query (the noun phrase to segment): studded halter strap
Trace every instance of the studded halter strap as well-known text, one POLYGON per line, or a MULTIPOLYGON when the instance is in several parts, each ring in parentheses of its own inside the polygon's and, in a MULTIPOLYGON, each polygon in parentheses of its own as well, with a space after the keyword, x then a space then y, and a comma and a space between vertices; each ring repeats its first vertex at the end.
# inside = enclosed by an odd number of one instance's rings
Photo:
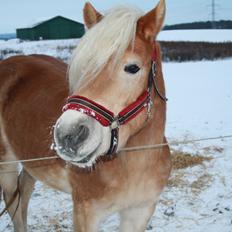
POLYGON ((160 92, 157 87, 155 80, 156 67, 155 62, 157 57, 156 50, 154 50, 152 56, 152 60, 151 69, 148 78, 148 88, 140 95, 136 101, 132 103, 121 111, 116 116, 114 113, 103 106, 83 96, 75 95, 68 97, 66 104, 63 108, 63 112, 69 110, 75 110, 87 115, 93 118, 99 122, 102 126, 106 127, 110 127, 111 131, 111 142, 109 150, 106 154, 110 155, 115 153, 117 149, 119 136, 119 127, 129 122, 139 114, 147 107, 147 113, 149 118, 151 108, 153 103, 151 97, 153 85, 155 91, 160 97, 161 99, 165 101, 167 100, 160 92))

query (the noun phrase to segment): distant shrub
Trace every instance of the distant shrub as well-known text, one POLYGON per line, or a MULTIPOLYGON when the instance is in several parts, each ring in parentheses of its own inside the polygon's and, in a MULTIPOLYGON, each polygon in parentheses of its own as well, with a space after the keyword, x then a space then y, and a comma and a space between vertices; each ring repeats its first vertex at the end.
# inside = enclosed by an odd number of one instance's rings
MULTIPOLYGON (((167 62, 174 61, 180 62, 189 61, 211 60, 222 59, 232 57, 232 42, 219 43, 201 42, 187 42, 169 41, 171 42, 165 41, 160 41, 162 49, 163 56, 163 60, 167 62)), ((54 49, 57 51, 55 57, 61 59, 65 62, 69 62, 72 52, 75 46, 71 45, 65 46, 58 46, 54 49)), ((16 50, 8 48, 3 48, 5 49, 0 50, 0 60, 2 60, 12 56, 18 55, 22 55, 24 52, 20 50, 16 50)))
POLYGON ((162 48, 163 58, 164 61, 176 61, 180 62, 187 61, 208 60, 212 60, 221 59, 225 58, 232 57, 232 42, 219 43, 201 42, 171 42, 161 41, 160 43, 162 48))
POLYGON ((57 51, 60 51, 67 50, 71 52, 75 49, 76 46, 72 45, 68 45, 66 46, 57 46, 57 51))
POLYGON ((23 53, 21 50, 16 50, 7 48, 7 49, 0 50, 0 60, 2 60, 12 56, 24 54, 23 53))
POLYGON ((199 29, 213 29, 211 28, 218 29, 232 29, 232 21, 230 20, 221 20, 213 23, 210 21, 203 22, 203 21, 200 22, 184 23, 172 25, 167 25, 162 29, 165 30, 174 30, 199 29))

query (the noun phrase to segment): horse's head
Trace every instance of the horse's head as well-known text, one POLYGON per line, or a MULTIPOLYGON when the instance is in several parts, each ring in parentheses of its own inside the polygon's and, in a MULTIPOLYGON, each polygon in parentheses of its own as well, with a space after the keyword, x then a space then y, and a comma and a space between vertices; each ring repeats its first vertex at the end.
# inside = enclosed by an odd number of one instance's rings
POLYGON ((165 0, 161 0, 155 9, 144 15, 136 9, 132 9, 124 7, 116 8, 103 16, 99 13, 88 2, 85 6, 84 11, 84 18, 86 25, 89 29, 80 41, 73 55, 69 70, 69 79, 70 91, 72 96, 68 100, 63 113, 57 121, 54 132, 54 136, 58 155, 63 159, 81 167, 92 166, 96 159, 100 156, 106 154, 111 154, 124 147, 128 139, 144 127, 147 117, 147 109, 150 104, 150 96, 148 84, 148 79, 151 68, 151 60, 154 44, 154 39, 162 27, 165 13, 165 0))

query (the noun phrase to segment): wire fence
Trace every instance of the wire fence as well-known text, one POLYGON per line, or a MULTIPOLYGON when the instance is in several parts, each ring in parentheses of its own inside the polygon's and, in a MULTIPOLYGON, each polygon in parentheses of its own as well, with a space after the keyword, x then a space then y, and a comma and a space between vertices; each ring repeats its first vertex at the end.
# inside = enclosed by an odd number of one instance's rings
MULTIPOLYGON (((218 140, 228 139, 232 139, 232 134, 230 135, 218 136, 214 137, 210 137, 195 139, 186 140, 169 142, 166 143, 154 144, 147 145, 141 146, 128 147, 120 149, 119 152, 133 152, 144 150, 149 150, 161 148, 165 146, 176 146, 189 144, 193 144, 197 142, 207 141, 218 140)), ((27 159, 18 160, 6 161, 2 161, 0 162, 0 166, 6 165, 21 164, 25 163, 43 161, 56 159, 60 159, 60 157, 58 156, 51 156, 47 157, 43 157, 27 159)), ((17 171, 6 171, 4 172, 0 172, 0 174, 3 173, 12 173, 17 171)))

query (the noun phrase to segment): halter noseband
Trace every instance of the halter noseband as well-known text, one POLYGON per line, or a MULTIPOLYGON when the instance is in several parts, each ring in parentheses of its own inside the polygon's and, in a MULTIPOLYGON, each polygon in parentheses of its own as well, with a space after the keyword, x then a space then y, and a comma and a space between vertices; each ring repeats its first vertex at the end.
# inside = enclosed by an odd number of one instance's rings
POLYGON ((147 108, 147 114, 149 118, 151 109, 153 103, 151 98, 152 90, 153 85, 154 89, 161 99, 165 101, 167 100, 160 92, 157 87, 157 85, 155 81, 156 67, 155 63, 156 59, 156 50, 154 50, 152 56, 152 60, 151 69, 148 78, 148 87, 138 98, 138 99, 125 108, 116 115, 112 112, 101 105, 83 96, 75 95, 68 97, 66 104, 63 108, 63 112, 70 110, 75 110, 87 115, 93 118, 99 122, 102 126, 106 127, 110 127, 111 131, 111 142, 110 147, 106 155, 110 155, 115 153, 118 145, 119 129, 120 126, 126 124, 134 118, 146 108, 147 108))

